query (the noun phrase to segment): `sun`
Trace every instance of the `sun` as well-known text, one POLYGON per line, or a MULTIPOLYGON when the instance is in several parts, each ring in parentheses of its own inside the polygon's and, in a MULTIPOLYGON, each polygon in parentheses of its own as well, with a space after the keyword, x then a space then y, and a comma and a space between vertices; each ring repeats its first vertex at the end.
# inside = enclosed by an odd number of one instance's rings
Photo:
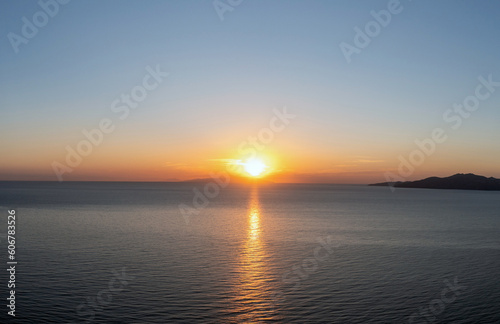
POLYGON ((244 163, 242 163, 246 172, 252 176, 257 177, 263 173, 268 166, 261 160, 256 158, 253 158, 248 160, 244 163))

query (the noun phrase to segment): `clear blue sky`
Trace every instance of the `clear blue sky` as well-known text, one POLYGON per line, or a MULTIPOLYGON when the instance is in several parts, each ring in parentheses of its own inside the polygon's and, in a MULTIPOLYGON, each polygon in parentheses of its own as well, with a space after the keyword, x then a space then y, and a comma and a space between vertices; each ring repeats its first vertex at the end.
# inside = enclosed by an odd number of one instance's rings
MULTIPOLYGON (((124 158, 144 154, 152 164, 147 167, 161 167, 160 162, 183 165, 187 177, 203 167, 195 165, 188 148, 197 148, 201 160, 231 157, 214 155, 228 150, 267 123, 273 108, 287 106, 299 116, 295 125, 285 132, 272 150, 286 159, 298 151, 311 159, 285 169, 295 174, 330 173, 334 182, 336 173, 352 173, 353 183, 381 177, 381 171, 397 169, 399 154, 406 155, 414 148, 414 139, 428 136, 434 127, 445 127, 443 112, 473 93, 481 74, 500 81, 500 1, 401 1, 402 11, 348 64, 339 46, 343 42, 353 44, 355 26, 362 28, 371 20, 370 11, 386 9, 389 1, 284 1, 244 0, 221 21, 211 1, 81 1, 75 0, 60 6, 59 12, 15 53, 7 36, 11 32, 22 36, 23 15, 30 20, 41 9, 36 1, 0 1, 1 41, 0 46, 0 179, 54 179, 51 161, 64 161, 66 145, 75 145, 81 138, 81 128, 93 128, 102 117, 116 118, 109 108, 114 99, 139 84, 145 74, 145 67, 158 65, 170 74, 157 90, 152 91, 131 117, 123 121, 89 160, 83 162, 80 174, 93 179, 104 172, 99 163, 111 158, 107 154, 124 158), (359 165, 360 157, 384 164, 359 165), (151 152, 155 148, 166 151, 160 158, 151 152)), ((413 176, 467 171, 500 177, 499 158, 500 91, 499 87, 460 128, 449 133, 450 138, 413 176), (462 161, 444 173, 442 164, 458 160, 462 161)), ((183 178, 170 169, 162 173, 161 179, 183 178)), ((122 172, 141 172, 131 164, 122 172)), ((152 179, 139 174, 135 179, 152 179)), ((76 180, 79 169, 72 173, 76 180)))

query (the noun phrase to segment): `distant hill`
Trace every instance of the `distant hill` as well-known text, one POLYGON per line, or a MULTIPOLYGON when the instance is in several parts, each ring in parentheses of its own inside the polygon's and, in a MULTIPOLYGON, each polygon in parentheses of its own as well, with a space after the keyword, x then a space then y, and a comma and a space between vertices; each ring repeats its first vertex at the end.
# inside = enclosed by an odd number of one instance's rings
POLYGON ((430 177, 422 180, 390 183, 386 182, 382 183, 370 184, 370 186, 392 186, 398 188, 417 188, 440 189, 451 189, 474 190, 500 190, 500 180, 492 177, 489 178, 468 173, 470 174, 456 174, 452 176, 443 178, 435 177, 430 177))

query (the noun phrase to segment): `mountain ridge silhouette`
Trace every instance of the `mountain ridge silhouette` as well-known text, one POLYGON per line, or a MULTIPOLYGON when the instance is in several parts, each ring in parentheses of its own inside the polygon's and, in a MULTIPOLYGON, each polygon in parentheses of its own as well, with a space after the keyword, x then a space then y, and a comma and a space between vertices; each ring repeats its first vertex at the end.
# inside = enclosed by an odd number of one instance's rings
POLYGON ((395 182, 387 182, 371 184, 368 186, 390 186, 396 188, 411 188, 434 189, 449 189, 472 190, 500 191, 500 179, 472 174, 472 173, 465 174, 461 173, 457 173, 457 174, 447 177, 440 178, 435 176, 415 181, 395 182))

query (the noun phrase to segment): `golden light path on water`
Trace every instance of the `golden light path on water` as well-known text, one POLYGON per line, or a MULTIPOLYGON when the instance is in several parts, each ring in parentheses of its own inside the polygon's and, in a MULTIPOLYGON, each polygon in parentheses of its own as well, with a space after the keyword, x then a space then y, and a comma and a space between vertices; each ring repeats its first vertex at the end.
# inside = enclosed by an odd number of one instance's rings
POLYGON ((271 289, 272 285, 269 270, 269 258, 262 239, 262 214, 259 202, 259 196, 258 187, 254 187, 251 192, 249 202, 247 217, 247 230, 246 239, 242 247, 238 271, 240 275, 239 278, 239 285, 237 289, 237 295, 235 299, 236 307, 235 312, 236 316, 235 320, 240 323, 252 323, 274 318, 275 314, 272 299, 271 289))

